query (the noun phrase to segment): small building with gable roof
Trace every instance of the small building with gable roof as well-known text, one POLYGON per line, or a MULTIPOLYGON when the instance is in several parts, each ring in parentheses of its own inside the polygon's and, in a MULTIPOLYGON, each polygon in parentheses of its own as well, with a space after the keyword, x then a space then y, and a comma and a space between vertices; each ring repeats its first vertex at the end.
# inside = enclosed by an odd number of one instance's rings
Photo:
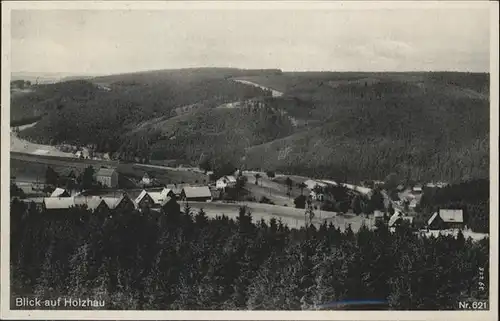
POLYGON ((464 226, 464 218, 462 209, 440 209, 439 211, 434 213, 428 221, 427 224, 428 228, 432 230, 451 229, 462 229, 464 226))
POLYGON ((57 187, 51 194, 50 197, 70 197, 70 195, 65 189, 57 187))
POLYGON ((106 187, 112 188, 116 188, 118 185, 118 172, 113 168, 109 168, 101 167, 97 172, 95 176, 97 182, 106 187))
POLYGON ((181 193, 181 199, 189 201, 196 201, 205 202, 211 200, 212 196, 211 192, 208 186, 186 186, 188 187, 184 187, 181 193))

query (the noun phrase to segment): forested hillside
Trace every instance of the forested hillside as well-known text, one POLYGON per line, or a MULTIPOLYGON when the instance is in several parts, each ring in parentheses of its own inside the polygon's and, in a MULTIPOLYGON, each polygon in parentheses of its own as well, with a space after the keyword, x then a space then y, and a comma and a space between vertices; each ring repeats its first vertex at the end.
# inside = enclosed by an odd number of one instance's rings
POLYGON ((385 309, 404 310, 440 310, 457 309, 459 301, 488 299, 488 289, 480 290, 478 268, 484 268, 483 284, 489 284, 489 239, 478 242, 447 236, 425 238, 416 235, 403 226, 393 234, 382 224, 375 231, 363 228, 355 234, 348 227, 344 233, 332 226, 323 225, 318 229, 311 227, 299 230, 290 229, 279 222, 253 222, 250 214, 243 207, 236 221, 223 217, 208 219, 202 211, 196 214, 171 204, 160 212, 103 212, 92 214, 83 209, 70 209, 56 213, 40 212, 15 200, 11 204, 11 282, 12 298, 35 294, 39 298, 53 299, 59 297, 87 298, 105 301, 104 309, 176 309, 199 310, 225 309, 282 310, 319 309, 334 301, 367 299, 387 301, 385 309))
POLYGON ((206 157, 229 160, 235 165, 253 169, 275 170, 288 173, 349 180, 382 179, 393 172, 402 180, 440 180, 456 182, 473 178, 487 178, 489 165, 489 74, 451 73, 342 73, 326 72, 283 73, 278 70, 247 70, 209 68, 150 72, 99 77, 90 82, 80 81, 41 86, 35 92, 13 100, 13 121, 23 117, 43 116, 36 126, 21 132, 22 137, 44 143, 96 144, 98 150, 116 152, 121 159, 175 160, 196 165, 200 159, 206 157), (269 91, 234 81, 240 79, 247 80, 284 92, 283 97, 270 97, 269 91))

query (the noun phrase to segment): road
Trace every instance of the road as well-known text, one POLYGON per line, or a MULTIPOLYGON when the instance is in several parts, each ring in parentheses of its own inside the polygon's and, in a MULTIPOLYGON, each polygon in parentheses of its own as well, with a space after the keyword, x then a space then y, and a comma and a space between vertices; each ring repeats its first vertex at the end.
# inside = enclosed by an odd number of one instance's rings
POLYGON ((261 89, 271 91, 273 97, 279 97, 283 96, 283 93, 274 89, 267 87, 261 85, 256 83, 244 80, 234 79, 233 80, 233 81, 249 85, 260 88, 261 89))

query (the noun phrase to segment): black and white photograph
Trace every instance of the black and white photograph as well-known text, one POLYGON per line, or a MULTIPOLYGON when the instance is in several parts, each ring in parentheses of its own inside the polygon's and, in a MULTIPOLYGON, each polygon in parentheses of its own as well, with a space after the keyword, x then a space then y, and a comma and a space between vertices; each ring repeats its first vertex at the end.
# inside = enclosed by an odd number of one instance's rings
MULTIPOLYGON (((76 2, 2 2, 2 9, 2 85, 2 247, 2 318, 28 318, 132 317, 139 320, 143 312, 166 311, 185 313, 184 318, 257 320, 255 312, 283 312, 283 320, 344 318, 368 320, 384 314, 384 319, 416 320, 449 312, 448 320, 457 320, 463 311, 462 320, 494 320, 498 307, 498 3, 485 1, 459 2, 240 2, 76 2)), ((170 318, 168 312, 151 318, 170 318)))

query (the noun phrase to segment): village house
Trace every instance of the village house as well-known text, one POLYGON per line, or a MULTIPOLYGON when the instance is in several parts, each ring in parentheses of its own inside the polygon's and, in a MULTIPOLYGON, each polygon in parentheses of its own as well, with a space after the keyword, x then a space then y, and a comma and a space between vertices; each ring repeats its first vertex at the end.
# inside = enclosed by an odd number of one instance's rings
POLYGON ((145 172, 141 180, 141 184, 147 186, 151 185, 153 181, 153 179, 149 173, 145 172))
POLYGON ((123 195, 119 197, 102 197, 109 209, 114 210, 129 210, 134 209, 136 208, 135 204, 126 193, 123 193, 123 195))
POLYGON ((101 167, 97 172, 96 175, 96 181, 106 187, 112 188, 116 188, 118 185, 118 172, 115 170, 117 169, 101 167))
POLYGON ((195 201, 204 202, 208 201, 212 199, 212 195, 208 186, 187 186, 189 187, 184 187, 181 193, 181 199, 188 201, 195 201))
POLYGON ((44 210, 50 211, 54 211, 65 210, 76 206, 75 201, 74 203, 74 198, 70 197, 46 197, 48 198, 44 198, 42 206, 44 210))
POLYGON ((146 190, 143 190, 140 194, 135 200, 134 202, 135 202, 137 208, 141 209, 153 207, 155 202, 154 201, 152 197, 150 195, 146 190))
POLYGON ((415 196, 421 196, 423 191, 422 186, 418 185, 412 188, 411 194, 415 196))
POLYGON ((221 190, 215 188, 211 188, 210 191, 212 196, 212 200, 217 200, 221 199, 222 194, 221 190))
POLYGON ((396 228, 405 222, 407 222, 411 227, 413 223, 413 217, 411 216, 405 216, 400 212, 395 212, 391 217, 389 220, 389 221, 388 225, 391 231, 394 231, 395 229, 396 228))
POLYGON ((374 218, 375 222, 380 221, 385 221, 384 213, 382 211, 376 210, 374 212, 374 218))
POLYGON ((440 209, 439 211, 434 213, 428 221, 427 225, 430 230, 455 229, 460 229, 464 228, 464 223, 463 210, 459 209, 440 209))
POLYGON ((191 186, 188 184, 168 184, 167 183, 166 188, 171 190, 176 197, 179 198, 181 197, 182 191, 184 187, 191 186))
POLYGON ((323 201, 324 199, 324 194, 322 193, 318 193, 313 190, 311 192, 310 190, 309 196, 310 196, 312 200, 319 201, 323 201))
POLYGON ((231 187, 229 188, 236 186, 236 182, 237 182, 236 178, 233 176, 223 176, 216 181, 216 188, 219 189, 224 189, 228 187, 231 187))
POLYGON ((143 190, 135 200, 135 202, 139 208, 150 207, 158 207, 162 205, 167 198, 172 198, 176 196, 173 191, 167 188, 163 188, 159 190, 143 190))
POLYGON ((65 189, 61 188, 57 188, 51 193, 50 197, 70 197, 70 195, 65 189))
POLYGON ((105 210, 109 210, 108 206, 102 197, 96 196, 78 196, 74 197, 74 202, 76 206, 81 206, 95 213, 97 213, 105 210))

